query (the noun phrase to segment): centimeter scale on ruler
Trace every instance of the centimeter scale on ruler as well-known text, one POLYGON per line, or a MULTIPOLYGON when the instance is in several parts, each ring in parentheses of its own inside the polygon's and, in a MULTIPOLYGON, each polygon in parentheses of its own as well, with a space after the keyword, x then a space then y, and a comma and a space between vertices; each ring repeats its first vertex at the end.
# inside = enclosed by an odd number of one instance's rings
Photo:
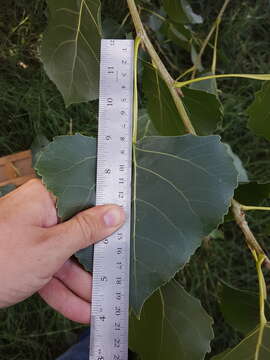
POLYGON ((94 252, 92 301, 91 320, 90 353, 89 360, 128 360, 128 328, 129 306, 129 271, 130 249, 130 217, 131 209, 132 127, 133 89, 133 70, 134 40, 111 40, 102 40, 101 47, 99 121, 97 163, 97 205, 110 204, 118 204, 124 208, 126 215, 126 222, 122 228, 110 237, 95 245, 94 252))

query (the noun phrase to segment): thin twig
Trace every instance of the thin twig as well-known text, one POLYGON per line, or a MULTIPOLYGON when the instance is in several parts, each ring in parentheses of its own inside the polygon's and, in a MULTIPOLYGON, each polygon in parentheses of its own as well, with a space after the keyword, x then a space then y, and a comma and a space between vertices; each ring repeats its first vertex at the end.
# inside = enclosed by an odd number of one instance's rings
POLYGON ((232 200, 232 211, 234 215, 235 220, 238 225, 243 233, 245 237, 246 242, 251 251, 255 250, 258 255, 262 255, 265 256, 265 262, 264 262, 267 268, 270 269, 270 261, 268 257, 256 239, 254 235, 250 229, 245 217, 245 214, 241 208, 241 206, 236 200, 232 200))
POLYGON ((220 23, 226 9, 230 1, 231 0, 225 0, 225 1, 214 23, 211 29, 203 43, 203 44, 199 53, 196 59, 195 64, 194 70, 192 74, 192 79, 196 78, 195 77, 198 66, 199 62, 200 63, 205 50, 212 36, 215 31, 217 26, 219 26, 220 23))

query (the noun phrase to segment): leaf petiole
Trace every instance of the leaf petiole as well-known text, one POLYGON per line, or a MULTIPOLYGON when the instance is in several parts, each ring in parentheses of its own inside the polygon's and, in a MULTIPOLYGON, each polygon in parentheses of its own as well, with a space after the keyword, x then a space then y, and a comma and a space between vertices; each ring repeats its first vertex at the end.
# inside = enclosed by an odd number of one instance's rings
POLYGON ((222 74, 218 75, 213 75, 205 76, 189 80, 181 82, 176 81, 174 84, 174 87, 177 88, 181 88, 187 85, 205 80, 213 79, 226 78, 244 78, 258 80, 262 81, 266 81, 270 80, 270 74, 222 74))
POLYGON ((260 305, 260 325, 265 325, 267 322, 265 315, 265 301, 267 298, 267 293, 265 280, 264 275, 262 269, 262 265, 265 260, 266 260, 266 256, 263 254, 257 254, 255 250, 251 250, 256 263, 256 266, 259 284, 259 293, 260 299, 259 297, 260 305))
POLYGON ((138 60, 139 48, 141 43, 141 39, 138 35, 135 40, 134 55, 134 91, 133 110, 133 128, 132 143, 136 145, 137 140, 138 122, 138 87, 137 83, 138 71, 138 60))
POLYGON ((270 211, 270 207, 266 207, 252 206, 246 206, 241 204, 240 207, 241 205, 241 210, 246 211, 257 210, 266 211, 270 211))

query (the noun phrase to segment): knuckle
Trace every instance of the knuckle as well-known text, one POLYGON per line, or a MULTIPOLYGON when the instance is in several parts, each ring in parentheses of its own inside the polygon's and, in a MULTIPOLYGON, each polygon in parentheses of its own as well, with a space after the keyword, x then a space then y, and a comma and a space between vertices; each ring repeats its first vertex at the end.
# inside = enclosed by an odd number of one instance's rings
POLYGON ((50 202, 53 206, 55 202, 55 199, 53 195, 48 191, 40 179, 35 178, 30 180, 24 185, 28 187, 29 191, 33 191, 44 199, 44 201, 47 201, 48 205, 50 202))
POLYGON ((40 179, 36 178, 32 178, 34 179, 29 180, 26 184, 30 189, 35 191, 39 193, 44 195, 49 196, 49 194, 46 188, 40 179))
POLYGON ((76 214, 75 219, 76 223, 80 230, 79 230, 82 235, 83 241, 84 241, 86 246, 95 241, 96 238, 98 233, 98 225, 96 221, 89 215, 86 215, 85 213, 81 213, 77 215, 76 214))
POLYGON ((47 190, 40 179, 35 178, 30 180, 24 185, 26 187, 27 191, 30 191, 43 196, 46 195, 47 190))
POLYGON ((39 187, 43 187, 43 185, 40 179, 36 178, 32 178, 34 179, 31 179, 25 184, 30 187, 36 187, 34 188, 38 187, 41 188, 39 187))

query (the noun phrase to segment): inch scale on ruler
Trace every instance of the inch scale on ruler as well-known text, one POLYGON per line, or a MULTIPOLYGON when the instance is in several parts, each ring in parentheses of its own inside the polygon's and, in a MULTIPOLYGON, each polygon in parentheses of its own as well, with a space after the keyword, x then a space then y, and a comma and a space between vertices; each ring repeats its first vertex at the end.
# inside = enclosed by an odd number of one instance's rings
POLYGON ((133 64, 134 40, 102 40, 101 47, 99 118, 97 169, 97 206, 111 203, 120 205, 124 208, 126 215, 126 223, 120 230, 103 241, 95 245, 94 250, 93 281, 91 322, 90 355, 89 360, 128 360, 128 326, 129 304, 129 270, 130 248, 130 218, 131 196, 131 171, 132 163, 131 158, 132 128, 133 88, 133 64))

